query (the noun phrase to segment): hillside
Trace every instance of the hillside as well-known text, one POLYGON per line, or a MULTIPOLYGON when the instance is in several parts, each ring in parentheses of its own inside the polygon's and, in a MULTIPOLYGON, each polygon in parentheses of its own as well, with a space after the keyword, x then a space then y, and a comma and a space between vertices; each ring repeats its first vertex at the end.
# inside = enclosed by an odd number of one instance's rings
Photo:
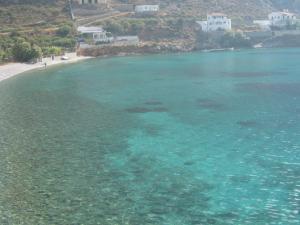
MULTIPOLYGON (((234 18, 246 20, 250 20, 254 18, 265 18, 267 13, 274 10, 288 9, 299 12, 300 10, 300 0, 217 0, 109 0, 113 6, 116 3, 122 4, 126 3, 137 4, 150 4, 159 2, 164 16, 203 17, 209 12, 214 12, 221 11, 229 15, 234 18)), ((68 8, 68 0, 0 0, 0 18, 1 30, 30 24, 41 23, 56 24, 69 19, 68 8)))
POLYGON ((0 0, 0 31, 9 31, 15 28, 19 29, 28 29, 25 27, 32 25, 32 26, 37 25, 39 28, 42 24, 44 27, 56 25, 67 20, 69 20, 69 16, 67 8, 67 1, 63 0, 0 0))
MULTIPOLYGON (((234 27, 242 30, 252 26, 252 20, 266 18, 271 11, 286 9, 296 12, 300 12, 300 0, 108 0, 109 5, 104 7, 86 6, 84 7, 74 4, 74 7, 85 12, 85 16, 75 15, 78 24, 82 21, 89 25, 101 25, 108 31, 115 35, 138 35, 142 41, 157 42, 155 41, 166 42, 171 41, 176 42, 181 41, 184 45, 188 45, 197 39, 197 28, 195 28, 195 21, 205 18, 207 13, 216 12, 225 12, 232 20, 234 27), (138 17, 131 13, 135 4, 156 4, 160 3, 160 10, 158 15, 151 18, 144 18, 138 17), (117 6, 127 6, 126 12, 122 11, 117 6), (91 17, 93 12, 95 16, 91 17)), ((0 0, 0 62, 16 59, 14 52, 18 43, 27 48, 34 50, 39 48, 43 55, 56 54, 66 51, 74 51, 76 42, 76 33, 74 29, 74 25, 70 15, 69 4, 69 0, 0 0)))
MULTIPOLYGON (((163 9, 165 8, 166 13, 171 14, 181 15, 188 16, 199 16, 204 17, 207 13, 212 12, 223 12, 229 15, 234 18, 252 19, 255 18, 265 18, 267 14, 271 11, 277 10, 288 9, 292 11, 300 11, 300 0, 208 0, 164 0, 160 1, 163 9)), ((148 1, 138 0, 132 2, 146 2, 148 1)))
POLYGON ((14 60, 19 61, 28 61, 36 56, 44 55, 44 56, 56 54, 60 54, 61 52, 74 50, 75 44, 76 43, 73 30, 73 23, 70 17, 67 1, 63 0, 0 0, 0 62, 10 61, 14 60))

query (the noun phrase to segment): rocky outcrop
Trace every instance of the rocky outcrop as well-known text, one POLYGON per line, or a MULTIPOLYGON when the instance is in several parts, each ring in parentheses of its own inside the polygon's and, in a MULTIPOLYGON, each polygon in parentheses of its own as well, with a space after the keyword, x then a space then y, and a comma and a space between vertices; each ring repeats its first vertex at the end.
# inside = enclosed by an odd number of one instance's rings
POLYGON ((77 51, 78 55, 85 56, 91 56, 95 57, 100 56, 111 56, 122 55, 145 54, 165 53, 172 52, 185 52, 194 50, 195 46, 194 43, 189 43, 177 41, 175 42, 171 42, 149 43, 144 43, 137 45, 130 45, 118 46, 112 45, 96 46, 88 48, 79 48, 77 51))
POLYGON ((262 43, 262 47, 269 48, 289 47, 300 47, 300 35, 286 34, 288 35, 276 36, 271 39, 268 39, 268 40, 262 43))

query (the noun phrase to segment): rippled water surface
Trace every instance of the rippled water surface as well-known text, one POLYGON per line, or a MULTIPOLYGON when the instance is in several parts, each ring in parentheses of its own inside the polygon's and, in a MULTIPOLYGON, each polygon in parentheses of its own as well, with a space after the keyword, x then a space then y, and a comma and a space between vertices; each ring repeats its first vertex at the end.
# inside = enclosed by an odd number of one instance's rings
POLYGON ((167 225, 233 225, 300 224, 300 50, 277 49, 273 50, 257 50, 237 52, 210 53, 95 59, 63 67, 50 68, 45 71, 31 72, 0 83, 0 225, 22 224, 27 225, 148 225, 152 224, 167 225))

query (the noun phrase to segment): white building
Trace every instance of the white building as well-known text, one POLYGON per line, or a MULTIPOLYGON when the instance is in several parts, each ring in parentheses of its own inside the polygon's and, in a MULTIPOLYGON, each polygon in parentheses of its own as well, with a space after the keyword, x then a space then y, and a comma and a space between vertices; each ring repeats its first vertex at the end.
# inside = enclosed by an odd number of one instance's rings
POLYGON ((106 4, 107 2, 107 0, 76 0, 78 3, 79 4, 83 5, 84 4, 106 4))
POLYGON ((202 31, 207 32, 222 30, 223 30, 227 31, 232 29, 231 23, 231 19, 228 19, 226 15, 221 13, 213 13, 207 15, 207 20, 205 21, 197 21, 197 23, 201 26, 202 30, 202 31))
POLYGON ((135 12, 138 13, 155 13, 159 11, 159 5, 136 5, 135 8, 135 12))
POLYGON ((296 14, 290 13, 286 10, 282 12, 273 12, 268 15, 268 20, 254 20, 253 23, 258 25, 262 30, 271 30, 271 27, 285 27, 289 25, 295 25, 297 22, 296 14))
POLYGON ((108 43, 113 41, 113 38, 110 33, 106 32, 102 27, 89 27, 79 26, 77 29, 77 31, 81 34, 91 34, 93 39, 93 40, 95 43, 100 42, 108 43))
POLYGON ((287 11, 282 11, 284 12, 273 12, 268 15, 268 16, 271 26, 276 26, 281 27, 289 25, 293 25, 296 24, 297 20, 296 15, 287 11))

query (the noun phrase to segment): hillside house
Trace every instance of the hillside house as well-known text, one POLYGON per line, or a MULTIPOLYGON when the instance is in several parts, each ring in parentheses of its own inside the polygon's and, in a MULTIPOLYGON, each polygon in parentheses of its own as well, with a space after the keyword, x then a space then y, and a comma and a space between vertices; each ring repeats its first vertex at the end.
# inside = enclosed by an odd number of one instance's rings
POLYGON ((296 15, 285 10, 286 11, 280 12, 273 12, 268 15, 268 20, 254 20, 253 23, 258 25, 262 30, 271 30, 272 27, 284 28, 290 25, 294 25, 297 23, 297 19, 296 15))
POLYGON ((227 18, 226 14, 218 13, 207 14, 207 20, 205 21, 197 21, 197 22, 201 27, 203 32, 210 32, 214 31, 223 30, 227 31, 232 29, 231 23, 231 19, 227 18))
POLYGON ((113 41, 113 37, 112 37, 111 33, 110 33, 106 31, 101 27, 89 27, 79 26, 77 29, 78 33, 83 34, 81 35, 91 36, 95 44, 96 43, 109 43, 113 41))
POLYGON ((78 4, 82 5, 87 4, 106 4, 107 2, 107 0, 76 0, 78 4))
POLYGON ((273 12, 268 15, 268 16, 270 23, 271 26, 284 27, 290 25, 292 25, 296 24, 297 20, 296 15, 293 13, 291 13, 286 10, 282 12, 273 12))
POLYGON ((158 12, 159 10, 159 5, 136 5, 135 8, 135 13, 138 14, 153 14, 158 12))

